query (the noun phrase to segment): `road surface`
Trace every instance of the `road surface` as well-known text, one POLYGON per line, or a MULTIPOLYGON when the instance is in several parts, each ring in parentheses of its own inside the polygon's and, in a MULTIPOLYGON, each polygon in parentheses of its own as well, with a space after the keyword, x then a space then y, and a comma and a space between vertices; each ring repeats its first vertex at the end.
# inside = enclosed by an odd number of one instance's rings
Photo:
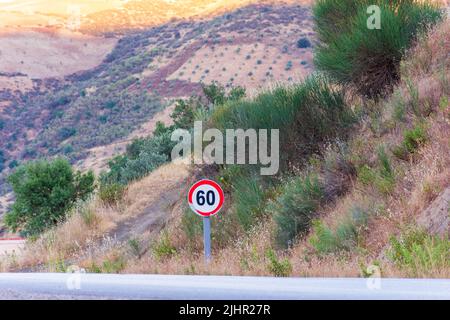
POLYGON ((215 300, 246 300, 313 299, 400 299, 404 300, 413 299, 439 299, 450 300, 450 280, 400 279, 352 279, 284 278, 201 276, 132 275, 87 274, 83 273, 67 274, 40 274, 34 273, 14 274, 2 273, 0 277, 0 299, 138 299, 215 300))

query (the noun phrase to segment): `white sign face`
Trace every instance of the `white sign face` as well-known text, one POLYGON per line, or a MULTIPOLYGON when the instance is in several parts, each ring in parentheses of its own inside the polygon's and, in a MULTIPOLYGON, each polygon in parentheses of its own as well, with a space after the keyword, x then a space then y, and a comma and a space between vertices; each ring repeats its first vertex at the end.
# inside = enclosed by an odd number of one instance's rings
POLYGON ((188 201, 191 208, 194 212, 201 216, 206 217, 212 216, 218 213, 222 206, 224 201, 224 193, 221 187, 214 181, 205 179, 198 182, 193 185, 189 191, 188 197, 188 201))

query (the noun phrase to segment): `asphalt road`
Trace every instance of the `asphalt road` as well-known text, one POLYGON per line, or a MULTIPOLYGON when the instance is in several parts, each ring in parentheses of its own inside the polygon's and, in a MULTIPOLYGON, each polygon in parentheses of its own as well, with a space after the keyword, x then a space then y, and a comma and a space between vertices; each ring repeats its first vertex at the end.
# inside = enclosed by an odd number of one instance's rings
POLYGON ((192 300, 237 300, 324 299, 349 299, 353 300, 370 299, 439 299, 450 300, 450 280, 402 279, 360 279, 276 278, 250 277, 196 276, 135 275, 83 274, 39 274, 35 273, 13 274, 0 274, 0 299, 169 299, 192 300))

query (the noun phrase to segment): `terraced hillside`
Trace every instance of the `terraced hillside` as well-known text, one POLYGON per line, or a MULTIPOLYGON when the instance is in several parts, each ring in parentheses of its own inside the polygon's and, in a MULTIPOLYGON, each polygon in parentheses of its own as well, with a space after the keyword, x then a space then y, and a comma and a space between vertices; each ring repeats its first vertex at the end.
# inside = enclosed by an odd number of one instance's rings
MULTIPOLYGON (((248 92, 280 82, 287 82, 301 79, 312 71, 312 49, 314 38, 309 8, 298 5, 277 6, 260 4, 241 8, 209 20, 197 21, 177 21, 140 31, 129 33, 117 40, 116 46, 99 65, 89 70, 52 78, 35 78, 27 80, 28 88, 24 90, 6 86, 0 89, 0 148, 2 155, 2 176, 0 186, 1 193, 5 194, 9 189, 3 178, 21 162, 41 157, 64 155, 83 168, 84 160, 100 147, 105 147, 108 157, 122 150, 113 148, 119 141, 126 141, 131 136, 148 134, 152 117, 177 98, 201 93, 201 83, 218 82, 227 87, 239 85, 245 86, 248 92)), ((24 78, 23 74, 15 74, 8 70, 4 77, 24 78)))

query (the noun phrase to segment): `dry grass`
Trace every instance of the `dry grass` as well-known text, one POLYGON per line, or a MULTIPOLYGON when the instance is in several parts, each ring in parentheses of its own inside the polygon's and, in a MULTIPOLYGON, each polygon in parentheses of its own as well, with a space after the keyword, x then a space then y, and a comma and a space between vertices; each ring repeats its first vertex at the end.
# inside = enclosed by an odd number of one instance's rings
MULTIPOLYGON (((390 245, 390 237, 402 234, 406 228, 416 225, 416 219, 438 194, 450 185, 450 146, 448 138, 450 134, 449 106, 442 105, 442 96, 448 96, 448 83, 437 70, 443 67, 445 76, 449 74, 449 65, 447 45, 433 45, 443 39, 448 42, 448 21, 431 34, 430 39, 421 40, 429 45, 419 44, 405 63, 403 72, 410 81, 419 87, 419 104, 428 103, 432 113, 419 115, 412 111, 413 97, 405 95, 405 120, 393 122, 391 106, 395 105, 392 97, 376 106, 383 112, 376 127, 370 119, 362 124, 349 143, 351 158, 357 165, 369 164, 376 167, 378 146, 384 145, 395 173, 395 184, 392 192, 384 193, 355 179, 346 195, 321 210, 323 221, 329 226, 334 227, 355 204, 371 207, 375 213, 362 234, 362 239, 354 250, 345 253, 317 256, 308 241, 308 237, 300 241, 290 250, 277 253, 278 259, 288 258, 293 276, 322 277, 360 277, 369 265, 379 264, 384 277, 411 277, 410 271, 400 269, 387 258, 386 252, 390 245), (389 150, 403 139, 403 131, 413 126, 419 120, 425 123, 428 140, 409 161, 396 159, 389 150), (433 54, 427 54, 428 50, 432 50, 433 54)), ((268 276, 273 274, 267 253, 273 246, 273 236, 274 222, 269 218, 263 221, 247 234, 236 232, 235 236, 224 248, 215 247, 211 264, 205 266, 200 245, 189 246, 182 230, 183 205, 181 201, 172 208, 170 221, 159 237, 144 234, 140 239, 144 254, 137 256, 130 252, 129 245, 119 244, 104 245, 104 250, 93 251, 89 256, 80 257, 76 262, 84 267, 105 265, 110 267, 102 270, 109 272, 140 273, 243 275, 255 275, 268 276), (159 253, 154 249, 158 246, 163 246, 159 253)), ((175 170, 172 164, 159 169, 146 178, 131 185, 121 209, 101 208, 95 200, 91 203, 98 219, 89 227, 79 214, 74 214, 68 222, 42 237, 30 247, 29 265, 60 258, 61 253, 66 257, 94 241, 100 247, 98 239, 125 217, 136 216, 158 197, 157 187, 163 182, 168 189, 180 181, 180 177, 190 175, 186 167, 175 170)), ((413 276, 421 277, 450 278, 450 268, 428 269, 413 276)), ((408 86, 406 80, 399 84, 399 89, 408 92, 408 86)))
POLYGON ((68 220, 55 228, 43 234, 37 240, 28 242, 24 252, 17 261, 16 268, 24 268, 49 265, 56 261, 78 261, 88 252, 90 256, 97 251, 104 252, 115 246, 114 239, 108 239, 108 233, 127 220, 139 214, 163 192, 168 192, 189 175, 188 166, 180 164, 169 164, 161 167, 143 179, 130 185, 122 202, 116 207, 107 207, 95 196, 89 201, 80 204, 72 211, 68 220))
MULTIPOLYGON (((279 254, 288 257, 293 269, 293 276, 342 277, 359 277, 367 267, 373 264, 380 264, 383 277, 408 277, 412 275, 406 270, 401 270, 386 258, 386 251, 389 246, 389 237, 401 234, 407 227, 416 225, 416 219, 438 194, 450 185, 450 145, 447 140, 450 135, 450 125, 448 117, 448 106, 442 106, 442 97, 448 94, 448 84, 447 80, 449 72, 448 45, 449 24, 446 22, 430 34, 429 38, 422 40, 403 65, 404 80, 398 87, 404 94, 404 102, 408 109, 404 123, 392 124, 392 98, 380 103, 384 106, 384 114, 381 118, 380 128, 376 129, 370 121, 362 124, 361 128, 350 143, 351 155, 356 164, 360 162, 375 165, 377 161, 377 148, 383 144, 388 151, 403 139, 403 130, 412 126, 419 118, 412 111, 413 97, 409 94, 407 80, 417 86, 419 105, 427 104, 433 113, 421 116, 426 123, 428 142, 422 146, 412 160, 407 162, 397 159, 389 153, 396 177, 394 190, 388 194, 382 194, 374 188, 355 181, 349 192, 333 205, 323 209, 322 218, 327 225, 333 227, 347 214, 350 208, 356 204, 371 208, 375 212, 363 234, 363 240, 354 251, 343 254, 336 254, 319 257, 315 254, 308 242, 308 237, 298 243, 292 250, 279 254)), ((209 266, 205 266, 200 250, 193 251, 186 250, 182 243, 174 236, 172 245, 178 249, 176 254, 160 262, 150 253, 140 260, 131 261, 124 272, 163 273, 185 274, 189 273, 235 275, 271 275, 265 253, 272 245, 272 235, 273 223, 269 221, 256 228, 249 235, 241 235, 238 239, 222 250, 216 250, 214 260, 209 266)), ((450 278, 450 268, 443 268, 420 273, 414 276, 423 277, 450 278)), ((175 219, 172 225, 168 228, 170 234, 179 232, 179 220, 175 219)))

